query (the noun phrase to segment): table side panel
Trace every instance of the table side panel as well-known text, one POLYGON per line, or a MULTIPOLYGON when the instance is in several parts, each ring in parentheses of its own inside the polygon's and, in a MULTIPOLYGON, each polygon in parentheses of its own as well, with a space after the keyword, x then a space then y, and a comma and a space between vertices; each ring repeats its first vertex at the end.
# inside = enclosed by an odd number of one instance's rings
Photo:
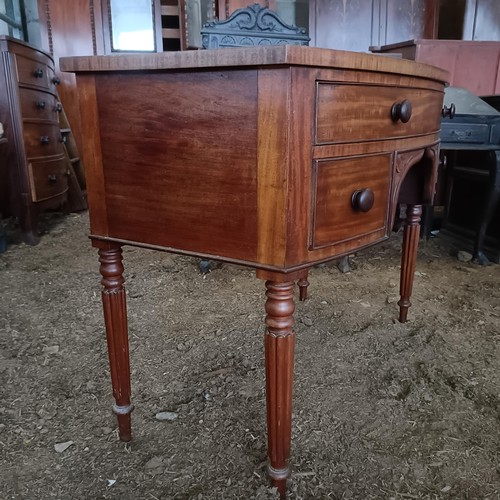
POLYGON ((291 153, 288 149, 294 146, 289 140, 289 130, 290 126, 289 113, 291 81, 291 73, 289 67, 280 69, 259 69, 258 80, 259 106, 258 115, 258 250, 257 261, 261 264, 268 264, 280 267, 285 266, 286 240, 287 200, 292 180, 288 175, 288 169, 291 153))
POLYGON ((257 247, 257 72, 253 70, 205 72, 165 72, 101 74, 96 76, 103 166, 109 236, 119 239, 230 258, 256 261, 257 247))

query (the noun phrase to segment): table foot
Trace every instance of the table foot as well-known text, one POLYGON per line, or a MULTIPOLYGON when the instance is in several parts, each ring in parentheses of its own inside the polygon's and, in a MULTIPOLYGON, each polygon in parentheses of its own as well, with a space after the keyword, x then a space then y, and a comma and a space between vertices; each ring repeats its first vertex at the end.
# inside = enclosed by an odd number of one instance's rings
POLYGON ((113 407, 113 411, 117 415, 119 430, 119 436, 122 441, 131 441, 131 412, 133 408, 130 402, 131 389, 130 376, 126 298, 123 275, 122 252, 120 245, 99 243, 99 250, 100 272, 102 276, 101 284, 103 285, 102 298, 106 330, 110 368, 114 398, 116 403, 113 407))
POLYGON ((268 434, 269 473, 273 485, 277 487, 283 499, 286 494, 286 480, 289 474, 288 463, 290 452, 293 374, 295 335, 292 328, 293 324, 293 315, 295 307, 293 298, 294 282, 286 282, 266 281, 266 321, 265 346, 266 368, 266 391, 268 434))
POLYGON ((308 296, 308 287, 310 283, 309 284, 308 277, 308 271, 306 271, 304 275, 299 279, 297 283, 299 290, 299 301, 303 301, 307 300, 308 296))
POLYGON ((411 305, 410 299, 412 291, 413 285, 420 231, 420 226, 419 224, 422 212, 422 205, 407 205, 406 214, 406 219, 404 229, 402 251, 400 285, 400 294, 401 298, 398 304, 400 308, 399 322, 403 323, 407 321, 408 310, 411 305))
POLYGON ((286 499, 286 485, 287 479, 290 475, 290 471, 288 467, 283 469, 275 469, 268 464, 268 474, 271 480, 272 486, 277 488, 279 494, 282 500, 286 499))

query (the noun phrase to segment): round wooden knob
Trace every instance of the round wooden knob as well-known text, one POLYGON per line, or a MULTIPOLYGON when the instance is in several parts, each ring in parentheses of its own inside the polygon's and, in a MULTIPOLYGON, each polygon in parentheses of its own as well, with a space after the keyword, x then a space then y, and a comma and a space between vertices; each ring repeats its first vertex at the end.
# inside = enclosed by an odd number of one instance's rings
POLYGON ((46 105, 45 101, 37 101, 36 104, 36 108, 39 109, 45 109, 46 105))
POLYGON ((373 207, 375 199, 373 191, 369 188, 364 188, 366 189, 356 190, 352 195, 351 202, 354 210, 362 212, 367 212, 373 207))
POLYGON ((56 77, 52 78, 52 82, 54 85, 58 85, 62 82, 61 81, 59 77, 56 77))
POLYGON ((391 117, 394 122, 397 122, 399 119, 402 123, 406 123, 410 120, 412 113, 412 106, 410 101, 405 98, 402 102, 398 103, 394 103, 391 109, 391 117))
POLYGON ((449 107, 445 106, 443 106, 442 111, 442 117, 448 117, 451 119, 453 119, 455 115, 456 109, 454 103, 451 103, 449 107))
POLYGON ((35 78, 39 78, 43 77, 43 70, 39 68, 37 68, 33 73, 33 74, 35 78))

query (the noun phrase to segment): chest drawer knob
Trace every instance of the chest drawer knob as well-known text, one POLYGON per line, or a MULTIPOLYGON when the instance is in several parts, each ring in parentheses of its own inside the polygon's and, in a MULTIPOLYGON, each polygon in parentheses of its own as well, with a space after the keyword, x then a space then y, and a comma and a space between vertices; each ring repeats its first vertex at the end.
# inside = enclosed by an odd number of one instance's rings
POLYGON ((59 103, 57 103, 54 109, 56 112, 61 113, 62 111, 62 105, 59 103))
POLYGON ((46 105, 45 101, 37 101, 36 104, 36 108, 39 109, 45 109, 46 105))
POLYGON ((43 76, 43 70, 39 68, 37 68, 34 72, 33 74, 35 78, 42 78, 43 76))
POLYGON ((354 211, 367 212, 373 207, 375 199, 373 190, 369 188, 364 188, 366 189, 356 190, 352 195, 351 201, 354 211))
POLYGON ((451 119, 453 119, 455 115, 456 108, 454 104, 455 103, 451 103, 449 107, 445 106, 443 106, 442 111, 442 117, 448 117, 451 119))
POLYGON ((59 85, 61 81, 60 78, 56 77, 55 76, 52 80, 52 83, 55 85, 59 85))
POLYGON ((56 184, 57 182, 57 175, 55 174, 49 174, 48 177, 49 184, 56 184))
POLYGON ((397 122, 399 119, 402 123, 406 123, 410 120, 412 113, 412 106, 410 100, 405 99, 399 103, 393 103, 391 110, 391 117, 394 122, 397 122))
POLYGON ((40 139, 40 143, 44 145, 45 145, 49 144, 50 140, 51 139, 47 136, 41 136, 40 139))

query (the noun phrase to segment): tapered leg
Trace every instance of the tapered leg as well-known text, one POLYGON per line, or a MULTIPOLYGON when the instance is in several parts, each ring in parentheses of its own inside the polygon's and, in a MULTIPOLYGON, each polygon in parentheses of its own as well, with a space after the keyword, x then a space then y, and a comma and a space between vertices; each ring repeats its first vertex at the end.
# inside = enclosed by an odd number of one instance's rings
POLYGON ((119 436, 122 441, 131 441, 131 413, 133 409, 130 399, 131 391, 126 302, 123 276, 122 251, 120 245, 103 244, 99 250, 100 272, 102 276, 101 282, 103 286, 102 297, 112 383, 114 399, 116 403, 113 407, 113 411, 117 416, 119 428, 119 436))
POLYGON ((500 196, 500 151, 493 151, 489 153, 488 160, 489 175, 488 182, 488 189, 484 201, 484 205, 481 214, 474 242, 473 257, 474 261, 482 265, 490 264, 489 260, 483 250, 483 247, 487 229, 497 207, 500 196))
POLYGON ((289 474, 288 460, 290 453, 293 373, 295 335, 292 329, 293 323, 293 315, 295 307, 293 298, 294 282, 284 282, 266 281, 266 321, 265 346, 266 368, 266 388, 269 462, 268 471, 273 485, 278 488, 281 498, 286 498, 286 480, 289 474))
POLYGON ((301 301, 305 301, 308 297, 308 287, 310 283, 309 284, 308 277, 308 270, 306 270, 303 275, 298 281, 297 284, 299 288, 299 300, 301 301))
POLYGON ((420 226, 419 224, 422 212, 422 205, 407 205, 406 216, 403 238, 400 284, 400 294, 401 298, 398 304, 400 307, 399 321, 403 323, 407 321, 407 317, 408 309, 411 305, 410 299, 412 291, 420 231, 420 226))

